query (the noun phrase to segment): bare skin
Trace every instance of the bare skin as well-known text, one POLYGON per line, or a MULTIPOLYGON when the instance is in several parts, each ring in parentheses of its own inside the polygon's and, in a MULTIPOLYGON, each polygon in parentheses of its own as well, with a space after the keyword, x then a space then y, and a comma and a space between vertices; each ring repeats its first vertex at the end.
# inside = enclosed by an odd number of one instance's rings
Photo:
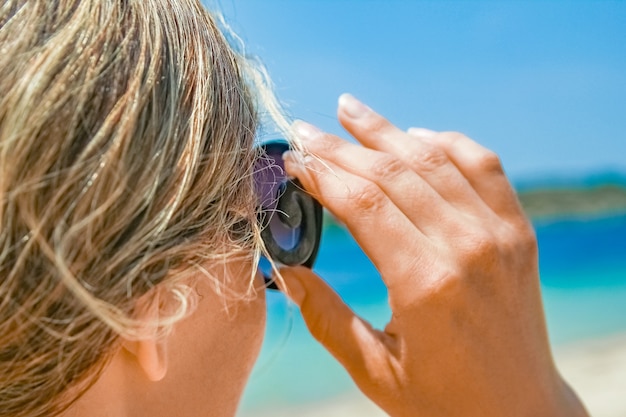
POLYGON ((353 144, 298 121, 294 128, 312 156, 286 154, 286 170, 301 181, 304 187, 347 226, 376 267, 387 287, 393 316, 383 332, 375 329, 354 314, 320 278, 306 268, 283 268, 286 290, 298 305, 312 334, 345 367, 361 390, 391 416, 482 416, 581 416, 588 416, 582 404, 559 375, 550 352, 540 294, 536 241, 533 229, 522 210, 496 155, 461 134, 417 129, 404 132, 350 96, 341 96, 338 114, 340 122, 362 145, 353 144))
MULTIPOLYGON (((216 293, 214 286, 208 278, 200 275, 194 279, 193 287, 197 295, 197 306, 191 314, 176 325, 171 333, 164 337, 134 341, 121 341, 120 346, 98 380, 63 416, 118 417, 215 417, 234 416, 247 379, 261 347, 265 325, 265 299, 261 275, 257 276, 259 290, 256 298, 249 300, 226 300, 223 294, 216 293)), ((231 262, 225 267, 214 268, 212 272, 217 275, 229 276, 234 290, 244 294, 248 284, 252 262, 231 262)), ((169 299, 160 299, 159 304, 166 305, 169 299)), ((154 320, 153 311, 149 320, 154 320)))

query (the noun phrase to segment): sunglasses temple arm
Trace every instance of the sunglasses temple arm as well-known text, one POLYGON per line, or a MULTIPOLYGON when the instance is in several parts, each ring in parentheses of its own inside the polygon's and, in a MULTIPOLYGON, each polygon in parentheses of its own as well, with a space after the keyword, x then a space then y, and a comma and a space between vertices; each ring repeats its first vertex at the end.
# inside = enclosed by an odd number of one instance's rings
POLYGON ((268 289, 280 291, 277 285, 276 284, 276 279, 263 274, 264 281, 265 283, 265 287, 268 289))

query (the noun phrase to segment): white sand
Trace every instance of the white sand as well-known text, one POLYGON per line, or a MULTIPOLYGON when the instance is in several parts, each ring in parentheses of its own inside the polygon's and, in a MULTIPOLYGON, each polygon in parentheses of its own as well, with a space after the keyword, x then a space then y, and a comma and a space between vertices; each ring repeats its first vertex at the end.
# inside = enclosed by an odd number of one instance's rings
POLYGON ((583 400, 592 417, 626 417, 626 334, 603 339, 593 340, 555 349, 555 357, 561 373, 583 400))
MULTIPOLYGON (((626 417, 626 334, 624 334, 555 348, 555 356, 557 364, 565 378, 579 395, 585 404, 592 417, 626 417)), ((296 407, 277 410, 242 413, 239 417, 386 417, 384 413, 358 392, 335 399, 296 407)))

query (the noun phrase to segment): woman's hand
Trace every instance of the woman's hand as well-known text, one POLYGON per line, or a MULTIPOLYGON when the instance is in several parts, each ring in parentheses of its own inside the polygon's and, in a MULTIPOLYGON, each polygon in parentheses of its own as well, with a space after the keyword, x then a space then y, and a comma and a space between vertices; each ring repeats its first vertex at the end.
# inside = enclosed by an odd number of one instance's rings
POLYGON ((551 356, 540 296, 536 241, 533 229, 522 210, 496 155, 461 134, 415 129, 404 132, 350 96, 341 96, 338 114, 340 122, 363 146, 353 144, 298 121, 294 127, 310 155, 286 155, 286 170, 301 181, 304 187, 347 226, 379 271, 387 287, 393 316, 383 332, 375 329, 355 315, 323 281, 307 268, 283 268, 286 291, 299 306, 312 335, 341 362, 363 392, 392 416, 500 416, 585 416, 584 408, 558 374, 551 356))

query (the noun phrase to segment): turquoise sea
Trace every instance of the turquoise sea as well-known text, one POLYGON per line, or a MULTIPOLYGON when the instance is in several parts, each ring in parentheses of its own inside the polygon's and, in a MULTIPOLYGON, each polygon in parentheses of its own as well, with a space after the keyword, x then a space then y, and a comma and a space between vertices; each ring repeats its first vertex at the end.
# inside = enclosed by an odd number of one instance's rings
MULTIPOLYGON (((621 214, 593 219, 562 219, 535 223, 540 252, 540 267, 543 295, 550 337, 554 346, 626 331, 626 214, 621 214)), ((308 333, 297 309, 289 304, 280 293, 269 293, 268 298, 268 323, 265 344, 245 394, 242 409, 248 410, 307 403, 334 397, 357 389, 345 372, 308 333)), ((383 327, 390 315, 386 297, 386 291, 375 269, 347 232, 337 226, 325 230, 316 269, 360 315, 379 327, 383 327)))

